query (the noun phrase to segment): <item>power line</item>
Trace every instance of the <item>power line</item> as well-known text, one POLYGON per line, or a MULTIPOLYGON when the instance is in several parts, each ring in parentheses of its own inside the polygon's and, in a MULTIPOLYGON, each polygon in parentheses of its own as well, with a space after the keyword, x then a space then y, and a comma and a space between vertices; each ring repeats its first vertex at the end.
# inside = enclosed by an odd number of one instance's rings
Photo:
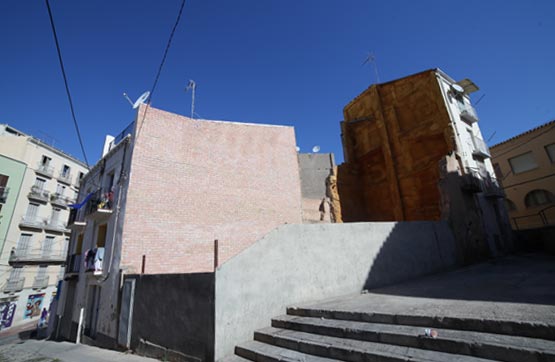
POLYGON ((53 34, 63 77, 67 95, 74 124, 77 134, 80 145, 87 168, 90 172, 90 167, 87 159, 83 143, 78 124, 76 118, 74 108, 66 74, 62 58, 62 56, 58 40, 54 22, 51 9, 49 4, 49 0, 45 0, 48 11, 49 16, 53 34))
POLYGON ((137 138, 145 119, 156 88, 158 82, 164 65, 176 30, 180 21, 186 0, 182 0, 178 15, 171 32, 163 55, 162 60, 159 67, 152 87, 150 93, 150 98, 146 106, 141 122, 140 127, 137 132, 137 138))

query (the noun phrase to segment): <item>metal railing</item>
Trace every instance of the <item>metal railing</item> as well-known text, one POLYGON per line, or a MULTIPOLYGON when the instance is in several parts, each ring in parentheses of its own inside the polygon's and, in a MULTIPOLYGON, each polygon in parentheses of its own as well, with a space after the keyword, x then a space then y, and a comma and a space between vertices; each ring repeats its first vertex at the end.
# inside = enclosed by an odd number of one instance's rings
POLYGON ((485 142, 485 141, 480 138, 472 136, 472 140, 474 147, 473 154, 475 155, 487 157, 491 157, 489 150, 485 142))
POLYGON ((12 279, 8 279, 6 284, 3 289, 4 293, 10 293, 17 292, 22 290, 25 282, 25 277, 18 277, 20 278, 12 279))
POLYGON ((50 195, 49 191, 43 189, 37 186, 32 186, 30 191, 28 195, 28 198, 46 202, 48 201, 50 195))
POLYGON ((50 202, 53 204, 65 207, 67 207, 68 204, 73 203, 73 200, 58 193, 55 193, 50 196, 50 202))
POLYGON ((517 231, 523 228, 532 228, 540 226, 555 225, 555 205, 550 205, 537 213, 511 218, 517 231), (547 212, 553 210, 553 217, 547 212), (531 223, 530 220, 534 220, 531 223))
POLYGON ((35 171, 36 172, 43 175, 50 177, 52 177, 54 172, 54 168, 46 164, 39 163, 35 171))
POLYGON ((63 251, 59 250, 37 249, 33 250, 23 249, 15 249, 10 253, 9 262, 10 264, 23 263, 21 264, 30 263, 55 263, 57 264, 65 262, 66 256, 63 251))
POLYGON ((43 275, 45 276, 36 276, 34 279, 32 288, 35 289, 43 289, 48 287, 49 280, 49 276, 47 275, 43 275))
POLYGON ((460 117, 465 121, 471 124, 478 121, 478 117, 473 107, 470 105, 465 104, 464 106, 460 105, 459 107, 460 113, 460 117))
POLYGON ((78 274, 81 268, 81 254, 73 254, 69 256, 69 260, 66 269, 66 273, 69 274, 78 274))
POLYGON ((33 217, 27 216, 23 216, 20 221, 19 225, 23 227, 35 228, 42 229, 46 225, 46 221, 45 219, 34 216, 33 217))
POLYGON ((67 225, 64 223, 60 221, 54 220, 56 221, 49 221, 45 224, 43 228, 47 230, 62 232, 66 231, 67 229, 67 225))
POLYGON ((65 173, 63 170, 61 170, 58 177, 58 180, 66 183, 71 184, 71 172, 66 171, 65 173))

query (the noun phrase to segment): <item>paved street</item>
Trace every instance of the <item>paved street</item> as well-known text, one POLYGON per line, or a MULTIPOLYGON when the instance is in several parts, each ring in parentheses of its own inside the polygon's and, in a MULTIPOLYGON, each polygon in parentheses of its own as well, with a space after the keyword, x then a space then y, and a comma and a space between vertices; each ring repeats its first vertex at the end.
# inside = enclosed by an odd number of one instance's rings
POLYGON ((140 362, 157 361, 157 360, 100 348, 90 346, 81 344, 77 345, 73 343, 65 342, 59 342, 40 340, 28 340, 21 343, 14 343, 0 346, 0 362, 140 362))

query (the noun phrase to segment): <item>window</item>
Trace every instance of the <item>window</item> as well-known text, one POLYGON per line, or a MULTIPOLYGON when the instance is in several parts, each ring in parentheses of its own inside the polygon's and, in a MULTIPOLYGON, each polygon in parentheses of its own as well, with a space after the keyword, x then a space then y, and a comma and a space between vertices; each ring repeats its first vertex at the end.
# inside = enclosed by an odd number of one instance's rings
POLYGON ((83 172, 79 172, 78 175, 78 181, 80 184, 84 176, 84 173, 83 172))
POLYGON ((44 188, 46 181, 45 179, 37 178, 36 179, 34 185, 34 186, 37 191, 41 191, 45 189, 44 188))
POLYGON ((105 247, 107 230, 107 224, 103 224, 98 227, 97 243, 96 244, 97 247, 105 247))
POLYGON ((32 234, 21 234, 16 247, 16 255, 18 256, 22 256, 26 255, 30 245, 32 237, 32 234))
POLYGON ((538 166, 533 156, 532 152, 528 152, 515 157, 509 159, 509 163, 511 167, 513 173, 516 174, 531 170, 537 168, 538 166))
POLYGON ((30 203, 27 209, 26 216, 25 214, 25 219, 29 221, 35 221, 37 217, 39 206, 39 204, 31 203, 30 203))
POLYGON ((10 274, 9 278, 9 282, 16 282, 20 280, 21 280, 21 276, 23 268, 24 267, 13 267, 10 274))
POLYGON ((59 208, 53 208, 52 211, 51 220, 51 224, 54 225, 58 225, 60 220, 61 209, 59 208))
POLYGON ((551 162, 554 163, 555 161, 555 143, 545 146, 545 149, 551 162))
POLYGON ((66 178, 70 176, 70 167, 68 165, 64 165, 62 169, 61 175, 62 177, 66 177, 66 178))
POLYGON ((47 155, 43 155, 41 159, 41 165, 46 167, 50 165, 51 159, 52 158, 45 156, 47 155))
POLYGON ((528 193, 525 197, 525 204, 527 208, 539 206, 555 202, 555 198, 552 193, 546 190, 540 190, 534 190, 528 193))
POLYGON ((509 199, 505 199, 505 205, 508 211, 516 211, 516 204, 514 202, 509 199))
POLYGON ((84 233, 83 235, 82 233, 78 235, 77 239, 77 243, 76 247, 75 254, 79 255, 82 254, 82 250, 84 237, 84 233))
MULTIPOLYGON (((6 202, 8 188, 7 187, 9 176, 1 174, 0 175, 0 203, 5 202, 6 202)), ((0 207, 1 209, 1 204, 0 207)))
POLYGON ((51 255, 52 250, 54 242, 55 237, 53 236, 46 236, 42 246, 42 255, 43 257, 47 257, 51 255))
POLYGON ((69 244, 70 240, 69 237, 67 237, 64 239, 64 243, 62 249, 62 256, 67 257, 69 244))
POLYGON ((42 280, 46 278, 47 266, 43 266, 41 265, 38 270, 36 278, 39 280, 42 280))
POLYGON ((63 196, 65 192, 66 186, 59 183, 58 182, 56 190, 56 194, 60 195, 58 196, 63 196))

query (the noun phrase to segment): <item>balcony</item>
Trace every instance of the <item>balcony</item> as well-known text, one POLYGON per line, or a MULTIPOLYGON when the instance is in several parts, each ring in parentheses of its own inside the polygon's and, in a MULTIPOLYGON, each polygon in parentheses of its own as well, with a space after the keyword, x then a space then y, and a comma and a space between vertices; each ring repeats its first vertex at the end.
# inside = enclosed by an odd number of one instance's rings
POLYGON ((8 279, 6 284, 4 287, 3 292, 6 293, 13 293, 21 291, 23 289, 25 282, 25 278, 23 277, 18 277, 20 278, 12 279, 8 279))
POLYGON ((66 255, 61 251, 45 251, 37 250, 31 251, 24 249, 26 250, 12 250, 9 259, 8 263, 12 266, 31 265, 63 265, 66 260, 66 255))
POLYGON ((90 218, 96 221, 102 221, 107 219, 111 216, 112 212, 113 204, 113 192, 103 193, 99 191, 94 195, 90 198, 85 207, 85 217, 90 218))
POLYGON ((36 186, 32 186, 28 195, 28 199, 38 201, 43 203, 47 203, 49 199, 49 191, 48 191, 36 186))
POLYGON ((493 198, 505 198, 506 196, 504 191, 502 187, 501 187, 496 179, 492 178, 488 175, 488 176, 484 181, 484 194, 486 197, 493 198))
POLYGON ((34 216, 33 217, 29 216, 23 216, 19 224, 20 227, 23 228, 33 229, 40 230, 44 229, 46 223, 45 219, 34 216))
POLYGON ((485 142, 481 139, 476 137, 472 137, 472 141, 474 146, 472 153, 475 157, 476 156, 484 158, 488 158, 491 157, 489 150, 485 142))
POLYGON ((70 212, 67 225, 68 228, 73 231, 82 231, 85 227, 87 222, 83 220, 82 213, 77 209, 70 209, 70 212))
POLYGON ((36 276, 34 279, 32 287, 34 289, 44 289, 48 287, 49 280, 49 276, 47 275, 43 275, 45 276, 36 276))
POLYGON ((471 105, 465 105, 464 107, 460 107, 460 116, 462 120, 470 124, 472 124, 478 121, 478 118, 476 113, 474 109, 471 105))
POLYGON ((58 193, 55 193, 50 196, 50 201, 52 205, 58 206, 63 208, 67 208, 67 205, 72 203, 75 201, 58 193))
POLYGON ((8 197, 9 189, 9 188, 2 186, 0 188, 0 203, 6 203, 7 197, 8 197))
POLYGON ((66 267, 66 277, 73 277, 78 275, 80 271, 81 267, 81 254, 73 254, 69 256, 69 258, 68 263, 66 267))
POLYGON ((54 171, 53 167, 52 167, 47 164, 43 164, 39 163, 39 164, 35 170, 35 174, 36 173, 40 175, 45 176, 49 178, 52 178, 54 171))
POLYGON ((104 251, 105 251, 104 247, 98 247, 100 248, 90 249, 85 253, 85 272, 93 272, 94 275, 102 275, 103 269, 104 251))
POLYGON ((71 185, 72 180, 71 172, 62 170, 59 174, 57 178, 58 180, 59 181, 66 184, 71 185))
POLYGON ((69 230, 66 225, 65 223, 58 221, 49 221, 49 222, 45 224, 43 228, 48 231, 60 233, 69 232, 69 230))

